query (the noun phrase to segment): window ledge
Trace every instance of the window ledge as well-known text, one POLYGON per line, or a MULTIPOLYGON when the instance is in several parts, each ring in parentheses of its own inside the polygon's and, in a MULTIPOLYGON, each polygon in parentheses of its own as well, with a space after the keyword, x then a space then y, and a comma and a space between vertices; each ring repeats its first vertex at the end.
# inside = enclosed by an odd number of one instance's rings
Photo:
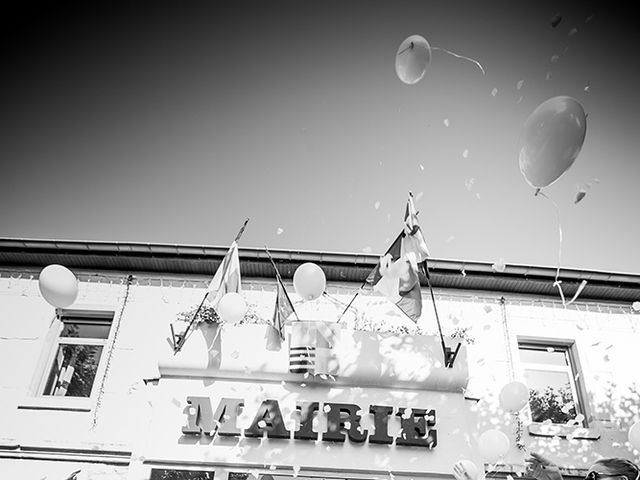
POLYGON ((575 439, 598 440, 601 435, 599 429, 582 427, 573 425, 559 424, 532 423, 528 427, 529 434, 533 436, 552 437, 571 438, 575 439))
POLYGON ((33 410, 75 411, 78 412, 90 412, 92 409, 92 405, 91 398, 75 397, 37 396, 39 397, 26 397, 20 400, 17 407, 18 409, 33 410))

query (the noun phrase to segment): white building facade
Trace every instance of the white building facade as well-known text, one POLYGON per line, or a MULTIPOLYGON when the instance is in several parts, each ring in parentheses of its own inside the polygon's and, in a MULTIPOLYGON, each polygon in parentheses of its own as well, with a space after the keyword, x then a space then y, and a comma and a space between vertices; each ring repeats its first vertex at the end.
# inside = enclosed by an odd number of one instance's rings
POLYGON ((0 239, 0 478, 49 479, 85 478, 92 479, 272 479, 390 479, 453 478, 453 463, 466 458, 488 477, 526 476, 524 461, 529 451, 540 452, 559 464, 568 478, 580 476, 597 458, 616 456, 639 462, 640 454, 628 441, 627 430, 640 419, 640 317, 632 305, 640 299, 640 275, 573 270, 560 272, 566 300, 586 281, 574 302, 562 302, 554 282, 556 269, 509 265, 500 273, 482 262, 429 261, 437 318, 429 289, 423 282, 423 315, 415 324, 384 297, 359 287, 377 261, 377 256, 285 251, 271 252, 300 319, 289 318, 280 349, 270 342, 269 327, 274 309, 276 285, 274 270, 264 250, 240 248, 242 294, 250 308, 244 320, 234 325, 198 321, 177 354, 171 344, 171 329, 183 331, 227 250, 223 248, 95 242, 64 242, 0 239), (79 294, 73 306, 57 311, 44 300, 37 285, 39 272, 50 263, 67 266, 79 279, 79 294), (294 270, 303 262, 315 262, 327 275, 327 289, 319 299, 306 302, 297 296, 291 283, 294 270), (524 382, 530 390, 529 403, 518 414, 506 411, 498 398, 503 387, 514 380, 524 382), (483 433, 498 429, 509 439, 508 451, 496 461, 486 459, 483 433), (308 373, 292 373, 292 346, 315 351, 308 373), (462 345, 451 368, 444 365, 442 341, 450 348, 462 345))

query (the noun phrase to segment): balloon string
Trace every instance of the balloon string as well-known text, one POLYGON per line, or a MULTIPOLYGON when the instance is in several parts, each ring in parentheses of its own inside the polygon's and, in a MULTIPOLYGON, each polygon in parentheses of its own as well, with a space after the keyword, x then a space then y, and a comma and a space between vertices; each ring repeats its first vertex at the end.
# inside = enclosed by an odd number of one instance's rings
POLYGON ((558 262, 555 279, 553 285, 557 287, 559 291, 563 306, 567 305, 563 291, 561 287, 561 282, 559 279, 561 259, 563 237, 560 216, 560 211, 558 206, 555 201, 554 201, 538 189, 535 195, 540 195, 550 201, 553 205, 555 209, 557 218, 558 226, 559 237, 558 258, 558 262))
POLYGON ((432 46, 431 49, 434 50, 440 50, 453 56, 459 58, 467 60, 477 65, 484 75, 485 75, 485 71, 482 66, 479 62, 471 58, 465 56, 459 55, 446 49, 440 47, 436 47, 432 46))

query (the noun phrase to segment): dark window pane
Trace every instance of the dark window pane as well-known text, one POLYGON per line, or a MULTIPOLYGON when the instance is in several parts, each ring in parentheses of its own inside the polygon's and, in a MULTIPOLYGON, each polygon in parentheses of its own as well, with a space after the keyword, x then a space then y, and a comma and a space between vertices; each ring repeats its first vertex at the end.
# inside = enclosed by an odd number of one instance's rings
POLYGON ((537 349, 522 347, 520 347, 520 360, 524 363, 534 363, 564 366, 568 365, 567 357, 564 349, 549 349, 551 350, 543 349, 537 349))
POLYGON ((61 333, 61 337, 86 338, 107 339, 108 337, 111 324, 107 322, 74 320, 63 319, 64 325, 61 333))
POLYGON ((214 472, 187 470, 163 469, 152 469, 150 480, 214 480, 214 472))
POLYGON ((67 345, 61 344, 59 348, 43 393, 45 395, 62 396, 89 397, 96 374, 103 346, 67 345))

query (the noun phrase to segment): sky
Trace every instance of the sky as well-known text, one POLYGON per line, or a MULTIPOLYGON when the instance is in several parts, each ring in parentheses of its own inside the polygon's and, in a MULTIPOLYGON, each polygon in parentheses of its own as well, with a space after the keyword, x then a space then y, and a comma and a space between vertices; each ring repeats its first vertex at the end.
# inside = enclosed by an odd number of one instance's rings
POLYGON ((0 81, 0 237, 229 246, 245 219, 249 219, 240 247, 382 254, 401 230, 408 191, 413 192, 420 222, 433 258, 633 273, 640 273, 640 229, 638 215, 640 71, 637 55, 639 32, 628 6, 554 1, 401 1, 119 2, 4 2, 0 23, 2 70, 0 81), (574 164, 538 197, 519 169, 518 159, 524 123, 539 104, 558 95, 575 97, 587 114, 587 136, 574 164), (422 35, 433 49, 423 80, 411 86, 399 81, 394 58, 405 37, 422 35), (574 202, 579 189, 587 193, 579 203, 574 202))

